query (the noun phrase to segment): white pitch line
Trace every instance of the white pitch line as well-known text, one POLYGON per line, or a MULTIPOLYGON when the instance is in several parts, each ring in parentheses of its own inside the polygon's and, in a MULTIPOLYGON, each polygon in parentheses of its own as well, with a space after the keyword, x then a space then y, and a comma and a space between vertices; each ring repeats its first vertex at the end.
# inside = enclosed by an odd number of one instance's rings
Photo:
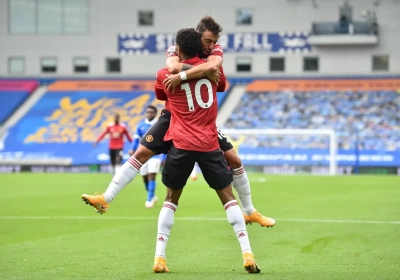
MULTIPOLYGON (((110 216, 46 216, 0 216, 0 220, 157 220, 159 217, 150 217, 110 216)), ((389 221, 367 220, 342 220, 320 219, 298 219, 294 218, 292 219, 284 218, 282 219, 276 219, 277 222, 290 222, 313 223, 334 223, 357 224, 396 224, 400 225, 400 221, 389 221)), ((226 221, 226 218, 198 217, 175 217, 175 220, 188 221, 226 221)))

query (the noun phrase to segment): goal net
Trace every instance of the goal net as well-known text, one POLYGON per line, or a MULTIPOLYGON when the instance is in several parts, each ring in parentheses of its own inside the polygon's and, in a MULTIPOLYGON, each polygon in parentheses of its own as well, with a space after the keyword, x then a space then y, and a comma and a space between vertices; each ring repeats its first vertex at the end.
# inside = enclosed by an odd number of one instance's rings
POLYGON ((326 174, 333 175, 337 174, 337 140, 335 131, 331 129, 222 129, 222 133, 227 137, 238 152, 243 164, 246 166, 265 173, 301 173, 326 174))

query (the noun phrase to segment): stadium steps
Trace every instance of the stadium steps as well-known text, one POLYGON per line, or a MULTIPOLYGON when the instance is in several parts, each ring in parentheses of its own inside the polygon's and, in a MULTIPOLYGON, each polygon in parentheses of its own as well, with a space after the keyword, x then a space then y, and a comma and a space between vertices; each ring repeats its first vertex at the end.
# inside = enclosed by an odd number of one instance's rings
POLYGON ((239 103, 242 97, 246 90, 247 84, 241 84, 233 86, 233 87, 223 103, 218 113, 217 122, 217 127, 220 127, 224 125, 231 115, 232 113, 239 103))
POLYGON ((8 128, 13 126, 18 123, 18 122, 41 98, 47 91, 47 86, 40 86, 36 88, 36 89, 14 113, 9 117, 0 129, 0 150, 2 150, 4 143, 3 144, 3 139, 5 139, 7 132, 8 128))

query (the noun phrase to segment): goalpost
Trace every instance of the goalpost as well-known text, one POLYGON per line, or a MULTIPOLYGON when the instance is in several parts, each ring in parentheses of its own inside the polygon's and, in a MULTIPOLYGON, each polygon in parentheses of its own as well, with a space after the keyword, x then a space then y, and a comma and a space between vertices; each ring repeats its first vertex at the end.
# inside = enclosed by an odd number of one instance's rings
POLYGON ((283 136, 316 136, 320 135, 329 137, 329 175, 337 175, 337 158, 336 160, 337 152, 337 141, 336 132, 332 129, 222 129, 223 133, 229 136, 232 135, 260 135, 283 136))

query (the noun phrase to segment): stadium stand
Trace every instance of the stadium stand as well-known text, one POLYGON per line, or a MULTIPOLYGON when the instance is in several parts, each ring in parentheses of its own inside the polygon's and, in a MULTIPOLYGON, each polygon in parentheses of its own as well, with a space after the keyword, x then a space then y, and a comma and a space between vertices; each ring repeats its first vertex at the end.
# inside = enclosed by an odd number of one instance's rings
POLYGON ((218 107, 220 108, 223 103, 225 100, 228 94, 229 89, 228 84, 225 92, 217 92, 217 97, 218 107))
MULTIPOLYGON (((164 102, 156 100, 154 92, 154 81, 150 80, 144 81, 81 81, 57 81, 49 86, 47 91, 44 95, 15 126, 9 128, 2 153, 2 158, 58 158, 63 159, 72 158, 71 164, 83 164, 108 163, 107 150, 107 141, 103 141, 94 149, 92 144, 107 125, 113 118, 114 114, 118 113, 121 117, 121 121, 127 125, 129 131, 132 135, 138 122, 142 120, 146 106, 153 105, 159 108, 159 113, 164 106, 164 102)), ((223 101, 226 93, 220 93, 219 102, 223 101)))
POLYGON ((38 82, 34 81, 5 80, 0 80, 0 125, 3 124, 6 119, 19 107, 38 86, 38 82))
MULTIPOLYGON (((257 91, 250 90, 244 94, 240 103, 231 116, 225 126, 229 128, 272 128, 283 129, 292 128, 311 129, 332 128, 337 131, 339 148, 344 150, 355 149, 357 133, 359 137, 359 150, 378 150, 395 151, 400 150, 400 92, 392 90, 352 90, 303 90, 299 91, 289 90, 257 91)), ((274 138, 262 136, 247 137, 242 147, 302 148, 315 148, 326 149, 329 144, 327 137, 303 137, 300 142, 298 137, 284 137, 274 138)))

